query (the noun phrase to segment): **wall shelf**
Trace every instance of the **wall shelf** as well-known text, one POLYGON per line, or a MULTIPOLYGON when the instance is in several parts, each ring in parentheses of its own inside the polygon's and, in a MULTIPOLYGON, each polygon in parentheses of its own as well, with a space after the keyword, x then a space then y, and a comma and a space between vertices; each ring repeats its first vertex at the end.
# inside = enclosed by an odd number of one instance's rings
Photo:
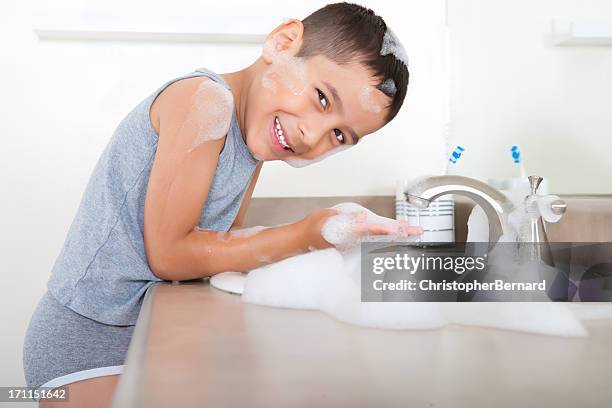
POLYGON ((552 30, 551 41, 553 45, 560 46, 612 46, 612 23, 608 22, 589 20, 553 20, 552 25, 552 30))
POLYGON ((40 40, 95 41, 128 41, 151 42, 186 42, 191 43, 198 42, 262 43, 268 33, 283 21, 282 17, 202 17, 178 18, 135 18, 100 16, 57 17, 40 16, 34 17, 33 30, 40 40))

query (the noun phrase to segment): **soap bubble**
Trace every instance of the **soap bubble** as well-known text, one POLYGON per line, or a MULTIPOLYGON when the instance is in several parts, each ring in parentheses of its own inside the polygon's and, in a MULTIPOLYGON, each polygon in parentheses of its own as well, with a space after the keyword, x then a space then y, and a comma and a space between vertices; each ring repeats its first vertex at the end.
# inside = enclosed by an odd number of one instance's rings
POLYGON ((198 89, 193 96, 190 112, 188 114, 186 122, 195 124, 197 133, 190 150, 191 151, 206 141, 217 140, 223 138, 228 133, 234 109, 233 97, 230 91, 222 85, 212 80, 205 80, 200 85, 198 89))
POLYGON ((403 46, 391 29, 387 29, 384 35, 380 53, 381 56, 392 54, 395 58, 404 63, 405 66, 408 67, 408 58, 407 53, 403 46))
POLYGON ((367 85, 361 88, 359 96, 359 101, 360 105, 365 111, 369 112, 378 113, 382 111, 381 106, 373 99, 372 93, 377 89, 371 86, 367 85))

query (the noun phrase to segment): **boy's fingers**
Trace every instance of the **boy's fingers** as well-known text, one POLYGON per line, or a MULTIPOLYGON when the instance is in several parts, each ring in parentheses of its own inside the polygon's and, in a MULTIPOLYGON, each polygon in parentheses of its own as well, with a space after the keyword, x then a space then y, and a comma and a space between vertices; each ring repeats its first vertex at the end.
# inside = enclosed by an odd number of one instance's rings
POLYGON ((423 231, 422 227, 414 226, 402 226, 400 230, 400 235, 405 236, 415 236, 422 235, 423 231))
POLYGON ((405 237, 410 236, 419 235, 423 234, 423 229, 419 226, 413 226, 402 220, 398 222, 397 227, 397 235, 405 237))
POLYGON ((361 211, 355 214, 355 221, 358 223, 366 223, 367 219, 367 214, 365 211, 361 211))
POLYGON ((353 232, 359 235, 385 235, 392 234, 397 232, 397 227, 389 225, 368 223, 359 223, 354 226, 353 232))
POLYGON ((365 224, 356 227, 356 233, 362 236, 371 235, 387 235, 392 233, 393 229, 387 226, 375 224, 365 224))
POLYGON ((384 225, 380 224, 363 224, 355 226, 355 233, 362 235, 397 235, 401 237, 406 237, 411 236, 420 235, 424 232, 421 227, 412 226, 405 224, 397 226, 384 225))

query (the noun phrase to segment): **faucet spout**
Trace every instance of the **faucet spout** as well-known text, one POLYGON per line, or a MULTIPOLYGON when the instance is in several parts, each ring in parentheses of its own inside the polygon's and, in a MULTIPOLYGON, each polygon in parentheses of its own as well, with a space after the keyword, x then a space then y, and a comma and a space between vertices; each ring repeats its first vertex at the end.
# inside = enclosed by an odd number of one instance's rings
POLYGON ((419 208, 427 208, 431 202, 442 195, 452 194, 465 196, 471 199, 483 209, 488 219, 489 225, 489 243, 493 245, 498 242, 499 238, 510 230, 508 222, 508 216, 514 209, 512 202, 501 192, 481 181, 468 177, 453 175, 446 175, 442 176, 430 176, 418 178, 406 186, 404 193, 407 200, 410 204, 419 208))

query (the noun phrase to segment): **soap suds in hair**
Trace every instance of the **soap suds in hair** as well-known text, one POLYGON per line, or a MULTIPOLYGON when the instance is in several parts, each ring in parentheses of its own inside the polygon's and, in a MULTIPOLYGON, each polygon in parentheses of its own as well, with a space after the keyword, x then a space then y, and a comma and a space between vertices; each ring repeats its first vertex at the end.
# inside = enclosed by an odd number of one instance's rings
POLYGON ((380 90, 387 95, 388 95, 392 96, 396 94, 397 90, 394 80, 389 78, 384 81, 383 82, 383 83, 378 86, 379 91, 380 90))
POLYGON ((403 62, 406 67, 408 67, 408 56, 406 51, 401 43, 392 30, 388 28, 384 35, 380 53, 381 56, 392 54, 397 59, 403 62))

